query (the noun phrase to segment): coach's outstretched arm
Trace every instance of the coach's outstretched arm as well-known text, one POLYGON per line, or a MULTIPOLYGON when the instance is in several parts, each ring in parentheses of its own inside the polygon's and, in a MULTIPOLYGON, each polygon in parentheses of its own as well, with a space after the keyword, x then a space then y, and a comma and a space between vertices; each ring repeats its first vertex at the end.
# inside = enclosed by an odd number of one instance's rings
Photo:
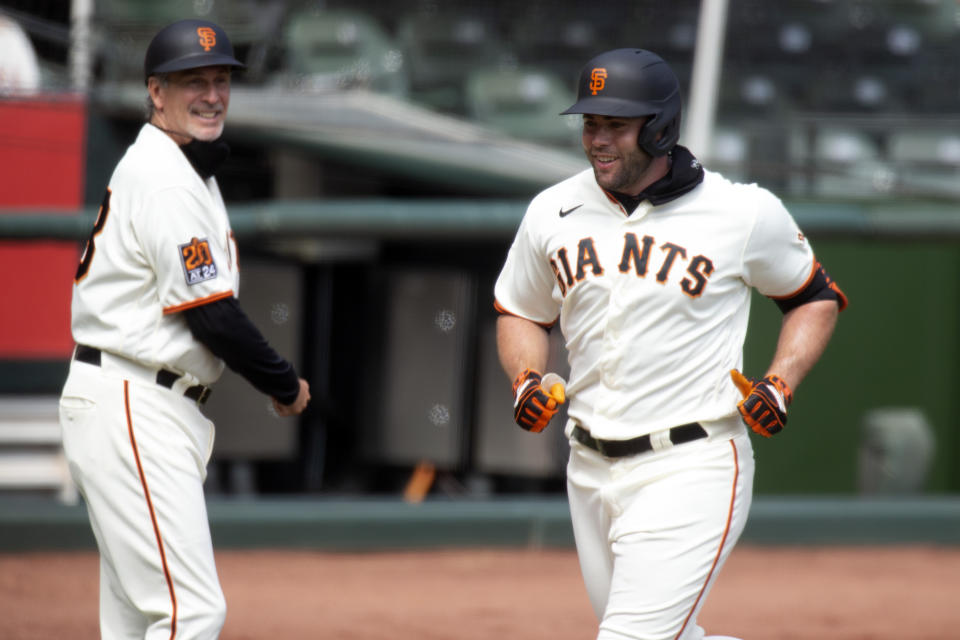
POLYGON ((300 415, 310 401, 309 385, 304 379, 299 378, 293 366, 276 352, 242 310, 236 298, 231 297, 188 309, 183 312, 192 334, 233 370, 242 376, 258 390, 272 398, 275 411, 281 416, 300 415))

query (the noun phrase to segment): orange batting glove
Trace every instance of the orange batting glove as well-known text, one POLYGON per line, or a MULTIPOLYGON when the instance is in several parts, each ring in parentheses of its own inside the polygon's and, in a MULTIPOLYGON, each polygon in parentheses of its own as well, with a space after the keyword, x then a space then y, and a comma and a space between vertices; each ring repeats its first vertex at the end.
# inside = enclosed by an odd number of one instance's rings
POLYGON ((549 373, 545 376, 531 369, 524 369, 513 382, 514 399, 514 417, 519 426, 526 430, 537 433, 545 429, 551 419, 557 412, 566 399, 564 382, 558 375, 549 373))
POLYGON ((744 397, 737 407, 745 423, 755 432, 764 437, 771 437, 785 427, 787 420, 787 407, 792 401, 792 392, 784 380, 776 375, 769 375, 760 380, 748 378, 736 370, 731 370, 730 375, 735 385, 744 397))

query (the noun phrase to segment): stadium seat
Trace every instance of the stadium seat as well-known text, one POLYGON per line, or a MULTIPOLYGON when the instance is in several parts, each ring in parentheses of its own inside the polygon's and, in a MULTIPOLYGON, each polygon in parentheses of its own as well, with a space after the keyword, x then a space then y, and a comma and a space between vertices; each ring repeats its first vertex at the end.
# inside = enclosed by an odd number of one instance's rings
POLYGON ((529 140, 562 146, 579 146, 580 117, 558 115, 575 101, 575 94, 572 88, 568 88, 555 74, 539 69, 482 69, 470 73, 466 87, 467 115, 478 121, 510 135, 529 140))
POLYGON ((75 504, 79 497, 62 450, 61 430, 58 417, 59 396, 0 396, 0 493, 28 493, 42 492, 53 493, 64 503, 75 504))
POLYGON ((805 131, 797 130, 791 137, 789 147, 791 166, 807 170, 795 172, 791 182, 791 191, 797 194, 836 198, 872 198, 887 197, 896 188, 896 174, 881 155, 877 140, 865 132, 853 127, 826 124, 816 128, 812 140, 805 131))
POLYGON ((904 166, 916 165, 948 167, 955 171, 960 169, 960 133, 953 128, 935 129, 919 129, 915 127, 908 130, 897 130, 890 133, 888 145, 891 159, 904 166))
POLYGON ((818 112, 855 113, 869 114, 902 110, 899 104, 899 94, 893 81, 889 75, 881 73, 880 68, 829 69, 817 77, 810 93, 809 110, 818 112))
POLYGON ((289 15, 284 30, 285 66, 286 82, 292 80, 299 89, 318 90, 332 90, 362 88, 398 96, 406 95, 407 84, 403 57, 399 49, 375 20, 365 14, 348 10, 306 10, 289 15))
POLYGON ((710 153, 702 159, 707 169, 721 172, 727 179, 739 182, 747 181, 747 164, 749 149, 749 144, 747 138, 738 128, 727 126, 717 126, 710 141, 710 153))
MULTIPOLYGON (((555 73, 572 87, 581 68, 590 58, 609 47, 605 38, 606 32, 594 21, 580 19, 564 20, 552 20, 547 16, 537 13, 532 13, 511 23, 509 34, 509 45, 517 52, 519 64, 535 66, 555 73)), ((543 5, 532 5, 539 8, 543 5)))
POLYGON ((515 64, 515 56, 497 37, 491 24, 483 18, 466 15, 418 14, 406 15, 398 29, 397 39, 406 60, 412 99, 443 111, 463 113, 465 109, 465 78, 476 69, 515 64))
POLYGON ((722 115, 732 118, 763 116, 780 113, 791 107, 792 101, 781 71, 768 67, 758 69, 749 66, 745 67, 728 65, 722 69, 719 88, 718 107, 722 115))
POLYGON ((672 64, 691 62, 696 43, 700 4, 699 0, 677 0, 671 3, 655 2, 638 3, 634 10, 617 21, 614 46, 638 46, 655 52, 672 64))
POLYGON ((891 164, 897 172, 901 189, 906 193, 956 196, 960 191, 960 133, 951 128, 924 129, 912 127, 895 129, 888 134, 888 151, 891 164))

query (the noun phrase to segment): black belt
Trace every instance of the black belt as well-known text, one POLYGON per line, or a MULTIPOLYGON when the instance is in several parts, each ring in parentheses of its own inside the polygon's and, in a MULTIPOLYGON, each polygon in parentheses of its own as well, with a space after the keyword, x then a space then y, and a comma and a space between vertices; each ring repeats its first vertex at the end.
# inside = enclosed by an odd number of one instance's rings
MULTIPOLYGON (((101 366, 102 360, 102 353, 100 349, 78 343, 74 356, 75 360, 96 366, 101 366)), ((201 404, 207 400, 211 392, 211 388, 203 385, 195 385, 187 388, 184 392, 184 396, 201 404)), ((180 376, 172 371, 161 369, 156 373, 156 383, 171 390, 180 376)))
MULTIPOLYGON (((575 424, 573 431, 574 438, 582 444, 600 453, 606 457, 614 458, 640 454, 653 450, 651 439, 649 434, 626 440, 603 440, 595 438, 586 430, 575 424)), ((669 430, 669 438, 672 444, 679 444, 696 440, 707 437, 707 432, 699 423, 695 422, 674 427, 669 430)))

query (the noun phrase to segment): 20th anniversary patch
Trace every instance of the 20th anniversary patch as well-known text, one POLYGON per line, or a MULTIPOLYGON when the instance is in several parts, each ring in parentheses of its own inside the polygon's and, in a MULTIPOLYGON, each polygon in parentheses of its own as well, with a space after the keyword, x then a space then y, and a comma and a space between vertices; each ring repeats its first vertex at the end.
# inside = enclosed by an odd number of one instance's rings
POLYGON ((192 285, 218 277, 218 271, 211 252, 208 240, 194 237, 190 242, 179 246, 181 262, 184 269, 187 284, 192 285))

